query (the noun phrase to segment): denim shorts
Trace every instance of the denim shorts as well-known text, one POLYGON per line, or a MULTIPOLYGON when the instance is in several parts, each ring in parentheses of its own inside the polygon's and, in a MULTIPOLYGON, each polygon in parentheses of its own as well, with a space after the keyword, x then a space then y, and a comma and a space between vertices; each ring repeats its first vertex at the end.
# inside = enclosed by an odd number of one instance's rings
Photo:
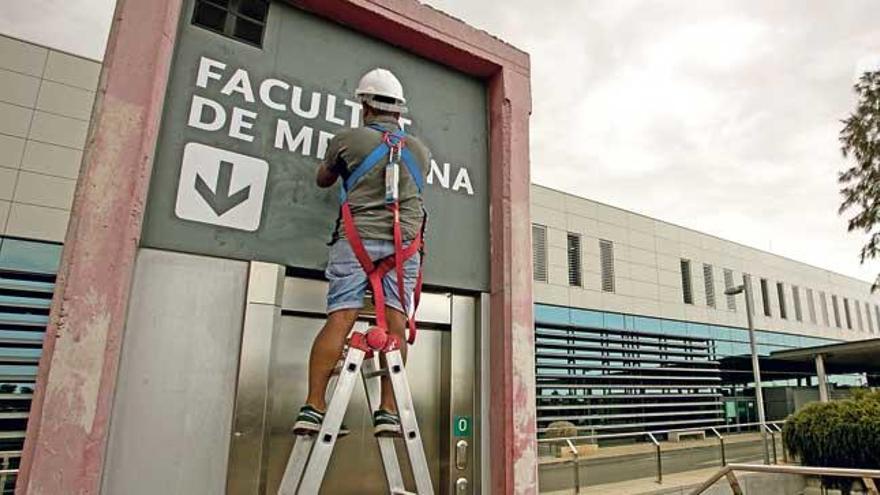
MULTIPOLYGON (((327 298, 327 313, 348 309, 361 309, 364 305, 365 292, 369 284, 367 276, 346 239, 340 239, 329 247, 329 259, 325 274, 329 282, 327 298)), ((420 253, 417 253, 404 262, 404 286, 407 310, 412 312, 413 302, 413 293, 417 279, 420 265, 420 253)), ((393 269, 383 276, 383 283, 386 305, 398 310, 404 312, 398 292, 397 271, 393 269)), ((394 254, 394 242, 386 240, 366 240, 362 241, 371 260, 376 261, 394 254)))

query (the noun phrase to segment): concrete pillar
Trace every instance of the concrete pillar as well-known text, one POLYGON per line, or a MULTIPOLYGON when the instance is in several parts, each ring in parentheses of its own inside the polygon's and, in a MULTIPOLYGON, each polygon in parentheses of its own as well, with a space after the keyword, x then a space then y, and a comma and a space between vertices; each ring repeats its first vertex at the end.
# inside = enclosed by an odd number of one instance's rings
POLYGON ((829 402, 829 397, 828 388, 823 355, 817 354, 815 358, 815 363, 816 367, 819 391, 820 402, 829 402))
POLYGON ((182 0, 117 1, 75 195, 35 387, 17 485, 16 494, 99 494, 105 458, 110 420, 138 242, 140 238, 144 208, 182 0))

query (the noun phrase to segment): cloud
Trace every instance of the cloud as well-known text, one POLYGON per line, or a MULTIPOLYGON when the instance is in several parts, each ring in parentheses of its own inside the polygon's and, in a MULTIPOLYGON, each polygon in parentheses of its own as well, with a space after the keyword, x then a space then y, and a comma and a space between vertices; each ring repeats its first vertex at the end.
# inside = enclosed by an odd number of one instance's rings
POLYGON ((102 59, 115 5, 115 0, 38 0, 18 1, 11 0, 0 3, 0 32, 15 37, 93 59, 102 59))
MULTIPOLYGON (((869 0, 830 2, 823 0, 718 0, 699 2, 653 2, 645 0, 555 0, 538 6, 531 0, 476 2, 468 0, 427 0, 431 4, 530 52, 534 109, 531 122, 532 175, 536 182, 704 231, 867 280, 880 271, 880 263, 858 264, 861 235, 845 233, 845 219, 836 214, 839 201, 836 172, 844 167, 837 143, 838 122, 853 108, 853 71, 880 63, 880 2, 869 0)), ((28 2, 5 1, 0 8, 0 31, 93 58, 102 57, 115 0, 32 0, 28 2)))
POLYGON ((870 281, 880 270, 880 263, 858 264, 861 236, 846 233, 845 220, 836 214, 839 201, 836 172, 844 167, 837 140, 839 122, 853 107, 852 76, 856 62, 880 51, 880 4, 873 0, 826 2, 819 0, 715 0, 711 2, 555 1, 552 9, 535 9, 532 1, 512 0, 493 10, 483 3, 460 0, 429 0, 432 4, 492 32, 529 52, 533 62, 532 175, 535 182, 629 209, 870 281))

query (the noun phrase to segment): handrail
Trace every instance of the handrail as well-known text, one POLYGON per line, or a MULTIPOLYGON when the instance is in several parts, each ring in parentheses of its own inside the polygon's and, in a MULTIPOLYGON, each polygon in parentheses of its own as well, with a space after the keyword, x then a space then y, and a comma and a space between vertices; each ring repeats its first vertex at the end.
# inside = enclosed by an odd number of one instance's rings
MULTIPOLYGON (((580 492, 579 452, 573 442, 577 440, 586 440, 607 438, 648 437, 656 449, 657 465, 657 483, 662 485, 662 447, 655 435, 677 432, 692 431, 711 431, 719 440, 721 445, 722 465, 726 465, 726 457, 724 437, 719 433, 719 429, 730 429, 751 426, 758 426, 758 432, 764 431, 761 428, 762 423, 755 422, 726 425, 717 425, 700 428, 688 428, 654 431, 644 431, 631 433, 613 434, 604 434, 585 436, 565 437, 538 439, 538 443, 549 443, 564 442, 575 456, 571 462, 574 467, 575 494, 580 492)), ((769 431, 773 432, 767 425, 772 425, 781 433, 781 429, 778 424, 786 421, 766 422, 764 427, 769 431)), ((774 453, 775 451, 775 439, 774 441, 774 453)))
POLYGON ((657 440, 652 433, 648 432, 647 435, 656 448, 657 458, 657 483, 662 485, 662 460, 661 445, 657 440))
POLYGON ((574 472, 575 494, 580 494, 580 490, 581 482, 580 484, 579 461, 579 451, 575 445, 573 444, 571 440, 565 440, 573 456, 573 460, 571 461, 573 465, 574 472))
POLYGON ((744 495, 735 476, 734 471, 785 474, 796 474, 812 476, 828 476, 857 478, 862 479, 866 486, 870 495, 879 495, 874 478, 880 479, 880 470, 840 468, 780 465, 745 464, 730 464, 720 470, 696 489, 689 495, 700 495, 723 477, 727 478, 734 495, 744 495))
POLYGON ((715 427, 711 427, 710 429, 713 433, 719 440, 720 444, 721 454, 722 466, 727 466, 726 457, 726 452, 725 447, 724 438, 718 431, 715 427))
MULTIPOLYGON (((656 435, 669 433, 701 430, 706 431, 712 428, 722 430, 726 430, 745 427, 757 426, 759 432, 761 423, 757 422, 751 423, 743 423, 724 425, 712 425, 704 427, 677 428, 673 429, 644 431, 621 433, 614 433, 552 438, 542 438, 537 440, 538 443, 552 443, 561 442, 567 440, 594 440, 614 438, 643 437, 649 433, 656 435)), ((783 421, 767 422, 767 424, 785 423, 784 419, 783 421)))

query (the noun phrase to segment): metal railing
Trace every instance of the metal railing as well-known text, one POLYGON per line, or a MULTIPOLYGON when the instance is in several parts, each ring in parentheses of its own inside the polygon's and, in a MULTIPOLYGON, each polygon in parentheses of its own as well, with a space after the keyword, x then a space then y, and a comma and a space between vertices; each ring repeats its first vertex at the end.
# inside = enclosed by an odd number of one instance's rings
MULTIPOLYGON (((726 456, 725 437, 718 431, 756 427, 757 432, 761 433, 765 431, 771 435, 773 462, 778 464, 776 444, 776 433, 781 433, 782 429, 779 425, 785 422, 781 421, 768 422, 763 426, 767 430, 762 430, 762 424, 758 422, 691 428, 683 428, 640 432, 600 434, 580 436, 538 439, 538 444, 555 444, 562 443, 572 454, 572 459, 562 462, 571 464, 574 471, 574 485, 575 493, 580 493, 580 466, 581 462, 580 453, 573 441, 597 441, 603 439, 638 438, 647 438, 653 445, 655 449, 657 470, 656 481, 659 485, 663 483, 662 445, 657 439, 658 435, 674 433, 700 432, 704 433, 710 431, 719 441, 722 467, 728 466, 726 456)), ((783 458, 787 461, 787 455, 783 447, 783 458)))
POLYGON ((865 485, 869 495, 880 495, 873 479, 880 479, 880 470, 854 469, 777 465, 749 464, 731 464, 726 466, 693 491, 689 495, 700 495, 722 478, 726 478, 734 495, 743 495, 744 493, 734 472, 748 472, 818 476, 829 476, 861 479, 865 485))

